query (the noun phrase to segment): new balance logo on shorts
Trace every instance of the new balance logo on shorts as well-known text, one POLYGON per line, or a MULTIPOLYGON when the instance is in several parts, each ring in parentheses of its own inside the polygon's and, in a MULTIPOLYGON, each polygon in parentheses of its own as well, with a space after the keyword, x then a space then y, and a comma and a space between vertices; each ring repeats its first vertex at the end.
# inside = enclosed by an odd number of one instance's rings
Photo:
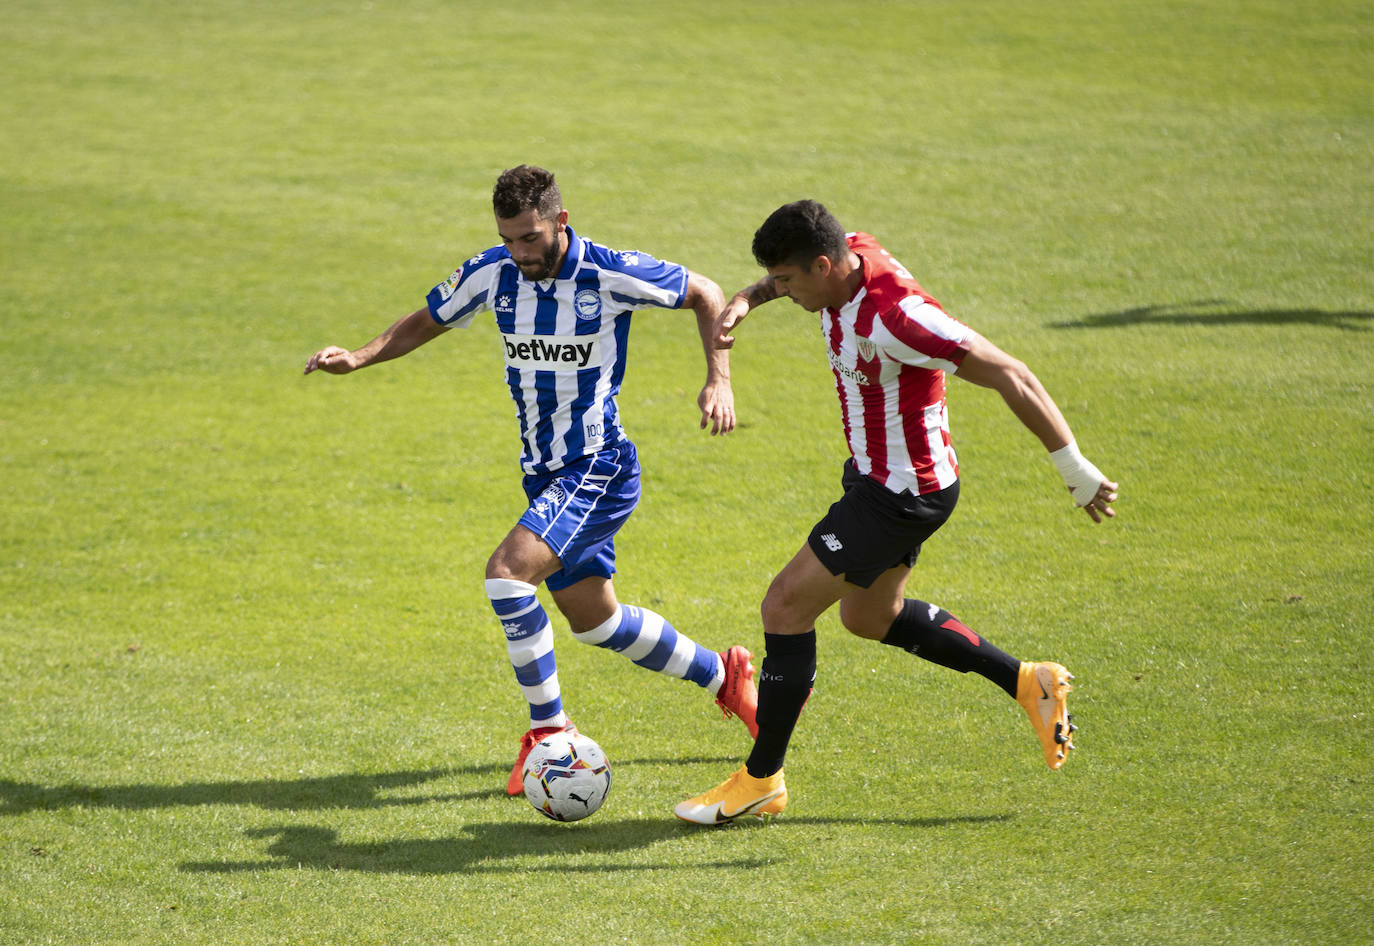
POLYGON ((837 538, 835 534, 831 533, 822 535, 821 539, 831 552, 839 552, 843 547, 842 542, 837 538))

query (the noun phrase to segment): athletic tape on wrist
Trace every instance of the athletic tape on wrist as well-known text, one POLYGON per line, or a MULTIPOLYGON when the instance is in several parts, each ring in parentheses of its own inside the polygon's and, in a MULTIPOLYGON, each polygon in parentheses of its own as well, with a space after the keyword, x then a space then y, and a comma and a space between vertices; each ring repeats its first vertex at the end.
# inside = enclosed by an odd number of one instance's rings
POLYGON ((1051 458, 1072 494, 1074 501, 1080 506, 1084 506, 1091 502, 1104 480, 1099 470, 1081 454, 1075 442, 1071 441, 1068 445, 1050 453, 1051 458))

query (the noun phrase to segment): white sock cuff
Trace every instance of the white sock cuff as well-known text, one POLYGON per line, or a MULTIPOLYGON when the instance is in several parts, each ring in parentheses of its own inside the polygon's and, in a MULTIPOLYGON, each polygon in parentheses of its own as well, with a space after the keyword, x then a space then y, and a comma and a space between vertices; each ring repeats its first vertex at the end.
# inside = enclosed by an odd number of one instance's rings
POLYGON ((584 632, 578 633, 574 632, 575 638, 580 642, 594 645, 602 643, 611 637, 619 628, 622 617, 622 607, 618 604, 614 613, 604 622, 596 627, 584 632))
POLYGON ((523 581, 511 579, 486 579, 484 583, 486 594, 493 601, 534 595, 537 590, 535 586, 523 581))
POLYGON ((724 659, 717 653, 717 668, 713 679, 707 684, 706 689, 714 696, 718 695, 725 679, 724 659))

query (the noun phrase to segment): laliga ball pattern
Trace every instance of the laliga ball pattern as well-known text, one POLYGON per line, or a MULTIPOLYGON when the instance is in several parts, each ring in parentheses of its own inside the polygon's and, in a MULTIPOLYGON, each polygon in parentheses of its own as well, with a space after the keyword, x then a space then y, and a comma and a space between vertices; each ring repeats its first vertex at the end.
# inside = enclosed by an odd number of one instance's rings
POLYGON ((532 806, 549 818, 560 821, 575 821, 588 817, 599 809, 605 800, 611 786, 611 772, 608 760, 598 744, 585 735, 560 732, 549 736, 535 745, 528 754, 522 773, 525 794, 532 806))

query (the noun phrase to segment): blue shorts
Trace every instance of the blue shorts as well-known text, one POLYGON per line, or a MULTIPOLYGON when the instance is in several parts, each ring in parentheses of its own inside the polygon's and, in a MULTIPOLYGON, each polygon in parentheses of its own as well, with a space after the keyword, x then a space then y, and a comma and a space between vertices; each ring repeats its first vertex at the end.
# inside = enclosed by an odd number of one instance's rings
POLYGON ((531 504, 518 522, 545 541, 562 562, 563 568, 544 580, 549 590, 560 590, 592 575, 609 579, 615 572, 614 537, 637 504, 640 496, 640 469, 634 444, 624 439, 617 444, 547 474, 525 475, 522 485, 531 504))

